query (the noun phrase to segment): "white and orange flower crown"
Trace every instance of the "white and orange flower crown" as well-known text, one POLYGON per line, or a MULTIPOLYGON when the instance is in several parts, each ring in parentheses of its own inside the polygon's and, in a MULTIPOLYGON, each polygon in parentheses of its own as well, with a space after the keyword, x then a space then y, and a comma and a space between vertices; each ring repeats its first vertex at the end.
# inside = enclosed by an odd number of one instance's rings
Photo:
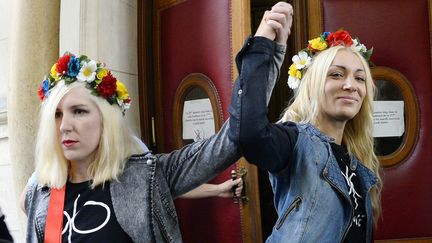
POLYGON ((113 76, 109 70, 105 68, 105 64, 90 59, 84 55, 77 56, 67 51, 51 68, 50 74, 43 81, 38 91, 38 95, 41 101, 48 97, 51 90, 60 80, 64 80, 67 85, 76 81, 86 83, 86 87, 91 90, 93 95, 103 97, 111 104, 117 104, 120 108, 123 114, 130 107, 131 101, 126 87, 123 83, 113 76))
POLYGON ((297 55, 293 56, 292 60, 292 64, 289 68, 288 74, 289 74, 288 82, 288 86, 293 90, 298 88, 301 79, 306 69, 312 64, 313 58, 316 54, 329 48, 335 46, 342 45, 347 47, 351 47, 351 49, 358 52, 369 62, 370 57, 372 54, 373 48, 369 49, 366 48, 365 45, 361 44, 358 38, 352 38, 348 31, 344 30, 339 30, 335 32, 325 32, 318 37, 315 38, 308 41, 308 46, 300 51, 297 55))

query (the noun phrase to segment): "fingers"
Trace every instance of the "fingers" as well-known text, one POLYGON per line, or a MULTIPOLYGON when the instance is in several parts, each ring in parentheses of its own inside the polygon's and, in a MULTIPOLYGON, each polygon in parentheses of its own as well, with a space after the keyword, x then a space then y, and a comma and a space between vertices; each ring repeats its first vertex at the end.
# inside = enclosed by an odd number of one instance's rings
POLYGON ((273 6, 271 10, 273 12, 278 12, 286 14, 286 16, 293 15, 293 8, 290 3, 284 2, 279 2, 273 6))
POLYGON ((287 39, 291 32, 290 30, 292 25, 293 17, 293 9, 291 5, 285 2, 279 2, 273 6, 271 10, 266 12, 264 16, 267 25, 274 30, 276 35, 275 39, 277 43, 285 44, 287 39))
POLYGON ((238 179, 231 181, 234 183, 233 186, 236 186, 235 191, 235 193, 234 191, 236 197, 240 197, 243 189, 243 183, 242 178, 238 178, 238 179))
POLYGON ((235 196, 236 197, 240 197, 242 193, 243 187, 243 181, 241 177, 234 180, 230 179, 229 179, 222 183, 218 185, 219 189, 219 193, 218 196, 220 197, 227 198, 235 196))
POLYGON ((265 11, 261 22, 256 32, 255 36, 258 36, 265 37, 271 40, 274 40, 276 36, 276 33, 274 29, 268 24, 267 23, 268 16, 270 13, 270 11, 265 11))

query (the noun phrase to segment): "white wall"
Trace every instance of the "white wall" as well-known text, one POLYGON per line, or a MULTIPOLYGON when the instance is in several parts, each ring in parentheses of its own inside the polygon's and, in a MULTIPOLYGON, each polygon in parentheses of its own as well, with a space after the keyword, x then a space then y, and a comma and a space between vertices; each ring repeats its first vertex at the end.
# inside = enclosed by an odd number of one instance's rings
POLYGON ((12 169, 10 158, 7 127, 7 101, 9 77, 10 29, 11 22, 10 22, 13 5, 13 1, 5 0, 0 0, 0 206, 6 217, 6 222, 13 237, 16 242, 24 242, 23 233, 18 222, 18 209, 17 194, 14 189, 12 169))
MULTIPOLYGON (((139 114, 137 46, 137 0, 61 0, 60 47, 59 56, 67 50, 77 54, 86 54, 89 58, 99 60, 106 63, 108 69, 112 70, 114 75, 126 84, 133 102, 131 109, 127 112, 126 117, 131 127, 139 137, 140 131, 139 114)), ((15 192, 10 158, 7 128, 7 101, 9 74, 9 46, 11 10, 14 1, 0 0, 0 206, 6 217, 6 222, 16 242, 24 242, 24 228, 18 224, 18 204, 16 199, 19 192, 15 192)))
POLYGON ((75 54, 85 54, 91 59, 98 60, 105 63, 108 69, 112 71, 113 75, 125 83, 132 99, 132 104, 131 109, 126 112, 126 118, 132 130, 140 137, 138 82, 137 31, 137 0, 62 0, 61 5, 60 38, 60 47, 59 54, 69 51, 75 54))

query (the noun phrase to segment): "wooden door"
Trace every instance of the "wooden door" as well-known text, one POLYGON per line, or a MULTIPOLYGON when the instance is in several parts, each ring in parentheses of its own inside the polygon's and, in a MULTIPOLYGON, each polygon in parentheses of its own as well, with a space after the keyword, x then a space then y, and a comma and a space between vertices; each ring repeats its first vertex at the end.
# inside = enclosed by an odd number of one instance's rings
MULTIPOLYGON (((186 122, 183 118, 184 111, 192 107, 190 101, 209 101, 215 133, 228 117, 228 107, 230 103, 232 84, 237 75, 234 62, 235 55, 241 47, 246 36, 250 33, 249 2, 244 0, 156 0, 154 1, 140 1, 138 21, 139 37, 139 62, 141 105, 141 121, 144 140, 150 145, 151 149, 159 153, 172 151, 192 141, 193 138, 185 136, 186 122)), ((235 202, 231 199, 212 198, 202 199, 176 199, 176 206, 183 238, 185 243, 202 242, 261 242, 261 236, 258 191, 254 189, 257 182, 256 170, 241 160, 214 179, 210 183, 220 183, 230 178, 232 169, 244 168, 247 172, 246 177, 248 201, 235 202)))
POLYGON ((379 92, 387 90, 380 85, 383 82, 391 85, 390 92, 392 96, 396 94, 400 98, 387 98, 391 100, 400 100, 404 102, 404 114, 405 130, 402 136, 389 138, 376 138, 380 144, 379 151, 385 146, 389 151, 381 151, 380 161, 384 167, 382 173, 384 184, 382 196, 383 213, 375 233, 375 240, 379 242, 432 242, 432 192, 431 188, 432 182, 432 138, 432 117, 431 112, 432 100, 430 93, 432 89, 431 50, 431 25, 431 0, 396 1, 392 0, 307 0, 307 13, 309 38, 315 37, 324 31, 333 31, 343 28, 358 36, 367 47, 374 47, 374 52, 371 60, 376 66, 372 71, 379 92))

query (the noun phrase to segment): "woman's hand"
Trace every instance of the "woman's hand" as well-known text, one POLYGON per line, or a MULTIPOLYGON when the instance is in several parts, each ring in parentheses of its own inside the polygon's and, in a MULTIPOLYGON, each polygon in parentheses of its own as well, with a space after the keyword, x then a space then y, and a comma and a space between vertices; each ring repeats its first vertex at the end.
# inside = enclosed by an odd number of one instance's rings
POLYGON ((239 178, 234 180, 230 179, 222 183, 217 185, 218 187, 219 194, 216 196, 225 198, 232 197, 233 197, 233 189, 235 186, 235 197, 240 197, 243 187, 243 182, 241 177, 239 178))
POLYGON ((234 180, 229 179, 222 183, 218 184, 204 184, 180 196, 181 198, 188 199, 192 199, 212 197, 218 197, 227 198, 235 196, 236 197, 240 197, 243 189, 243 182, 241 177, 234 180), (233 188, 235 188, 234 195, 233 194, 233 188))
POLYGON ((262 36, 275 41, 280 44, 286 44, 288 37, 290 34, 290 30, 292 25, 293 17, 293 10, 292 6, 288 3, 284 2, 279 2, 274 5, 270 11, 266 11, 258 28, 255 36, 262 36))

